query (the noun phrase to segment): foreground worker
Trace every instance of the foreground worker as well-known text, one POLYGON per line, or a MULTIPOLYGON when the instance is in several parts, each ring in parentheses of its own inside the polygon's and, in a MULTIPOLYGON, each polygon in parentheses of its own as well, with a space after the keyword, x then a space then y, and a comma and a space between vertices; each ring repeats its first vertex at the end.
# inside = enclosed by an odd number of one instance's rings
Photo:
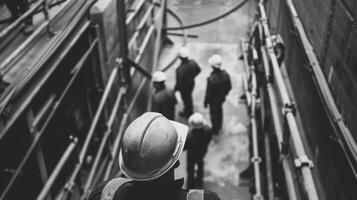
POLYGON ((181 95, 183 103, 184 103, 184 107, 183 111, 180 111, 179 114, 181 116, 187 118, 192 115, 193 111, 193 105, 192 94, 194 87, 195 82, 195 78, 201 71, 200 67, 198 65, 194 60, 189 58, 189 52, 188 48, 184 47, 182 47, 179 51, 179 57, 181 61, 181 62, 180 66, 176 69, 176 80, 175 91, 179 91, 181 95))
POLYGON ((223 110, 222 106, 224 102, 227 95, 231 89, 231 82, 230 77, 226 71, 222 69, 222 57, 216 54, 212 56, 209 60, 209 64, 210 64, 213 70, 207 80, 207 86, 204 103, 205 109, 209 105, 211 121, 212 123, 212 135, 217 136, 222 126, 223 118, 223 110))
POLYGON ((94 190, 90 195, 89 200, 166 200, 172 199, 177 200, 192 200, 196 199, 215 200, 219 200, 219 198, 215 193, 203 190, 191 190, 187 191, 182 189, 183 179, 179 180, 174 180, 174 170, 179 164, 178 159, 183 150, 185 143, 188 130, 187 126, 167 119, 162 114, 151 112, 146 112, 132 122, 124 133, 119 155, 119 164, 121 171, 130 179, 120 178, 115 178, 105 183, 94 190))
POLYGON ((188 137, 186 144, 186 148, 188 149, 187 156, 187 174, 188 172, 187 188, 203 188, 204 162, 204 157, 207 151, 207 148, 211 138, 210 128, 207 125, 202 114, 198 113, 195 113, 189 117, 188 121, 190 129, 188 137))
POLYGON ((162 114, 167 118, 171 120, 173 120, 175 116, 175 106, 177 102, 174 94, 174 90, 168 89, 165 83, 167 79, 165 73, 161 71, 158 71, 153 74, 152 79, 155 90, 154 94, 153 95, 153 105, 152 107, 153 111, 158 112, 162 114))

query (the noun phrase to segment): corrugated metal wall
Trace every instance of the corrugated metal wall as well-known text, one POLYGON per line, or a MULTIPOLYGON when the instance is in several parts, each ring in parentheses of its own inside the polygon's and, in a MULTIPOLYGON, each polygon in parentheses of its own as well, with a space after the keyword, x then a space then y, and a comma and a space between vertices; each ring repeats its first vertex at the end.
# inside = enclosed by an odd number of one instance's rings
MULTIPOLYGON (((346 159, 339 143, 334 138, 334 133, 324 109, 323 104, 319 96, 309 69, 309 62, 303 49, 298 35, 294 28, 286 1, 282 0, 276 0, 267 2, 267 9, 270 26, 273 33, 278 33, 282 36, 287 48, 286 58, 285 62, 287 74, 289 78, 297 105, 299 115, 304 131, 303 137, 315 164, 314 176, 321 193, 325 194, 325 198, 330 200, 343 199, 348 200, 357 199, 357 192, 354 190, 357 184, 353 177, 346 159)), ((343 11, 344 4, 340 1, 335 1, 335 16, 331 18, 330 11, 332 0, 296 0, 295 5, 299 15, 304 24, 307 34, 315 49, 317 55, 322 63, 326 49, 326 63, 323 70, 328 79, 336 100, 346 120, 352 120, 356 114, 356 108, 357 99, 352 95, 356 93, 357 84, 354 84, 353 74, 348 72, 347 64, 343 65, 344 59, 349 49, 356 48, 348 44, 349 32, 354 31, 349 20, 352 19, 343 11), (327 32, 330 22, 333 26, 330 37, 327 32), (339 72, 343 70, 345 74, 339 72)), ((347 123, 350 128, 356 133, 357 129, 357 125, 351 123, 347 123)))
POLYGON ((355 53, 357 49, 357 30, 355 27, 355 18, 357 15, 357 2, 352 0, 295 0, 294 3, 312 44, 319 59, 321 66, 328 81, 336 102, 342 115, 345 120, 346 124, 354 135, 357 141, 357 123, 352 123, 357 117, 357 54, 355 53))

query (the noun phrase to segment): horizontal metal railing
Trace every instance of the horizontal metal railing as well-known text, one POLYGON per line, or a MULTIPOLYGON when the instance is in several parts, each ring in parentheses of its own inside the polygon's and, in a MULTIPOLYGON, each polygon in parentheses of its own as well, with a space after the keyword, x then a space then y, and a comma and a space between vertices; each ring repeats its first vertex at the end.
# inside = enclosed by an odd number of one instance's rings
POLYGON ((37 198, 37 200, 42 200, 46 199, 47 195, 49 194, 50 190, 58 177, 61 171, 71 155, 72 155, 73 151, 75 148, 77 144, 78 140, 76 137, 72 137, 71 135, 70 141, 71 139, 71 143, 68 146, 55 168, 46 182, 40 193, 37 198))

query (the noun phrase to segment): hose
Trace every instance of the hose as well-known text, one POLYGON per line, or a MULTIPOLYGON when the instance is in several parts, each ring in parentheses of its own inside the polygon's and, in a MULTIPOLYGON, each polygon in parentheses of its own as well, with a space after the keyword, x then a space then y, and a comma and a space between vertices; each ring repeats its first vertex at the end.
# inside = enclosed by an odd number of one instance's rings
POLYGON ((224 13, 223 14, 213 18, 206 21, 205 21, 198 23, 190 25, 185 26, 173 27, 168 27, 162 29, 164 30, 175 30, 188 29, 197 27, 206 25, 216 21, 225 17, 229 15, 239 9, 246 4, 249 0, 244 0, 236 6, 230 10, 224 13))

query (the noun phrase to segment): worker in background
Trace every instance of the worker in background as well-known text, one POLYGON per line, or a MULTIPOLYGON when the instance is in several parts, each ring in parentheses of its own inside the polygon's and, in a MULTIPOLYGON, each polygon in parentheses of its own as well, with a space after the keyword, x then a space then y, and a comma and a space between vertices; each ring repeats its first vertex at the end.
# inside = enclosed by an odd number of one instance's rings
MULTIPOLYGON (((29 0, 5 0, 5 3, 11 14, 11 21, 14 21, 27 11, 30 7, 30 5, 29 0)), ((25 22, 25 26, 23 30, 24 34, 26 35, 32 33, 34 29, 32 20, 32 16, 28 18, 27 18, 25 22)))
POLYGON ((222 106, 224 102, 227 95, 231 89, 231 82, 230 77, 226 71, 222 69, 222 57, 216 54, 211 57, 208 62, 211 66, 213 70, 207 80, 207 87, 204 101, 204 105, 205 109, 209 105, 211 121, 212 123, 212 133, 214 137, 218 135, 220 128, 221 130, 223 119, 223 110, 222 106))
POLYGON ((152 77, 153 85, 155 89, 153 96, 153 111, 158 112, 162 114, 167 118, 171 120, 173 120, 175 116, 175 106, 177 102, 173 90, 167 88, 165 82, 167 78, 164 72, 158 71, 154 73, 152 77))
POLYGON ((136 119, 129 125, 124 134, 120 148, 119 157, 119 164, 121 171, 129 178, 115 178, 97 187, 89 196, 89 200, 166 200, 172 199, 179 200, 192 200, 196 199, 213 200, 219 200, 220 198, 215 193, 204 190, 191 190, 187 191, 182 189, 183 179, 175 180, 174 176, 175 168, 179 166, 179 158, 184 148, 188 129, 186 125, 169 120, 161 114, 152 112, 147 112, 136 119))
POLYGON ((203 184, 204 166, 204 157, 207 151, 207 148, 209 144, 211 137, 210 129, 207 125, 202 114, 198 113, 195 113, 189 117, 188 121, 190 128, 186 145, 187 150, 188 148, 187 157, 187 174, 188 172, 187 188, 191 189, 194 188, 202 188, 203 184))
POLYGON ((179 57, 181 61, 181 62, 180 66, 176 69, 176 80, 175 91, 179 91, 181 94, 182 100, 184 104, 184 108, 182 112, 181 110, 179 113, 180 116, 187 118, 193 113, 193 106, 192 93, 194 88, 195 78, 201 71, 200 67, 198 65, 194 60, 189 58, 189 52, 188 48, 184 47, 182 47, 179 51, 179 57))

